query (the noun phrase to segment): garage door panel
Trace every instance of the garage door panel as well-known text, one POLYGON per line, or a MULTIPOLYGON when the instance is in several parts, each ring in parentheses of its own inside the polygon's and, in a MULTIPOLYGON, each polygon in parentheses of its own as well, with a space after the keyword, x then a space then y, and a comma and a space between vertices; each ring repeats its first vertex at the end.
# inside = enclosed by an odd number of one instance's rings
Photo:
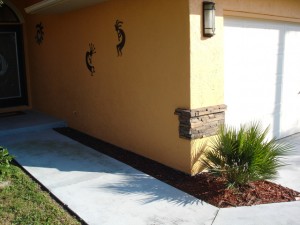
POLYGON ((255 120, 261 121, 266 128, 270 124, 271 133, 269 137, 283 137, 300 131, 300 95, 298 94, 300 90, 300 63, 298 62, 300 58, 300 24, 281 22, 229 17, 224 19, 225 31, 225 44, 224 49, 225 55, 224 59, 225 67, 225 102, 228 106, 226 117, 226 123, 235 126, 255 120))

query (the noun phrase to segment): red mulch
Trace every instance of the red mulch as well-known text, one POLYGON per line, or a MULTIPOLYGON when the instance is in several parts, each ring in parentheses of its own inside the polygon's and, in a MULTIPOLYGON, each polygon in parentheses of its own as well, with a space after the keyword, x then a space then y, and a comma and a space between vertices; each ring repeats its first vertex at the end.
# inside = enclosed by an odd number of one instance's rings
POLYGON ((248 206, 261 204, 272 203, 295 201, 297 197, 300 197, 300 193, 293 190, 271 182, 267 181, 258 181, 250 183, 247 187, 244 187, 239 190, 231 189, 227 189, 225 181, 220 178, 215 178, 212 174, 206 173, 202 173, 196 176, 188 178, 184 183, 180 184, 176 184, 173 186, 178 186, 178 188, 187 192, 194 196, 207 202, 218 207, 222 208, 227 207, 248 206))
POLYGON ((195 176, 191 176, 173 169, 154 161, 117 147, 104 142, 75 130, 70 128, 58 128, 56 131, 73 139, 84 144, 131 166, 156 178, 199 199, 221 208, 228 207, 247 206, 270 203, 286 202, 300 200, 300 193, 291 189, 273 183, 268 181, 259 181, 250 183, 247 187, 243 187, 239 191, 231 189, 226 189, 225 181, 208 173, 202 173, 195 176))

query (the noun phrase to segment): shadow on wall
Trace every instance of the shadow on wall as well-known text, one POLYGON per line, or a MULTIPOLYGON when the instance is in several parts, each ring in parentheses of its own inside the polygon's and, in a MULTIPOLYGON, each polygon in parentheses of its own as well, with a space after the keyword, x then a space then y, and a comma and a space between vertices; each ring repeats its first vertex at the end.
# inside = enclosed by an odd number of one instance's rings
POLYGON ((201 139, 197 139, 192 141, 191 161, 191 168, 192 166, 191 173, 193 175, 195 175, 201 172, 205 169, 205 165, 201 162, 201 160, 205 151, 206 149, 207 151, 207 143, 214 137, 208 137, 210 138, 201 139))

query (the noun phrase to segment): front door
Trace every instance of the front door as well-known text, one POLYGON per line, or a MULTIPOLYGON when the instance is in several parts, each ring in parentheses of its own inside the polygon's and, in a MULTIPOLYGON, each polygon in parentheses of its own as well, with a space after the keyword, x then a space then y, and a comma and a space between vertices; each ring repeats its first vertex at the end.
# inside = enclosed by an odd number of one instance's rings
POLYGON ((23 48, 23 43, 22 26, 14 24, 15 25, 0 25, 0 108, 12 107, 17 106, 24 105, 28 105, 25 71, 23 48))

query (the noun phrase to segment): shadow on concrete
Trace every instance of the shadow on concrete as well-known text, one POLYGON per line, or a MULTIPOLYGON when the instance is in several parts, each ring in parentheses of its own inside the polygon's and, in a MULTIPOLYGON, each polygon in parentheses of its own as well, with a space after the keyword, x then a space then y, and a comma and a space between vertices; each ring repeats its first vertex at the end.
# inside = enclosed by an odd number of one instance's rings
POLYGON ((154 178, 127 165, 68 138, 59 134, 52 130, 35 133, 28 133, 19 138, 9 137, 6 141, 5 145, 15 157, 16 161, 22 165, 26 170, 47 187, 54 188, 58 188, 70 185, 76 185, 85 182, 93 181, 98 179, 101 180, 101 184, 99 184, 99 189, 105 189, 116 194, 123 195, 138 195, 142 196, 139 201, 143 204, 147 204, 157 201, 166 201, 170 203, 182 206, 196 204, 204 204, 204 202, 154 178), (103 179, 107 179, 107 182, 103 181, 103 179))
POLYGON ((203 205, 204 202, 191 196, 176 189, 166 184, 162 184, 153 178, 141 173, 134 174, 122 174, 124 178, 123 182, 119 183, 112 183, 105 186, 101 186, 101 188, 105 188, 116 193, 123 195, 141 195, 145 197, 140 200, 142 204, 146 204, 162 200, 167 201, 173 204, 185 206, 190 204, 203 205))

